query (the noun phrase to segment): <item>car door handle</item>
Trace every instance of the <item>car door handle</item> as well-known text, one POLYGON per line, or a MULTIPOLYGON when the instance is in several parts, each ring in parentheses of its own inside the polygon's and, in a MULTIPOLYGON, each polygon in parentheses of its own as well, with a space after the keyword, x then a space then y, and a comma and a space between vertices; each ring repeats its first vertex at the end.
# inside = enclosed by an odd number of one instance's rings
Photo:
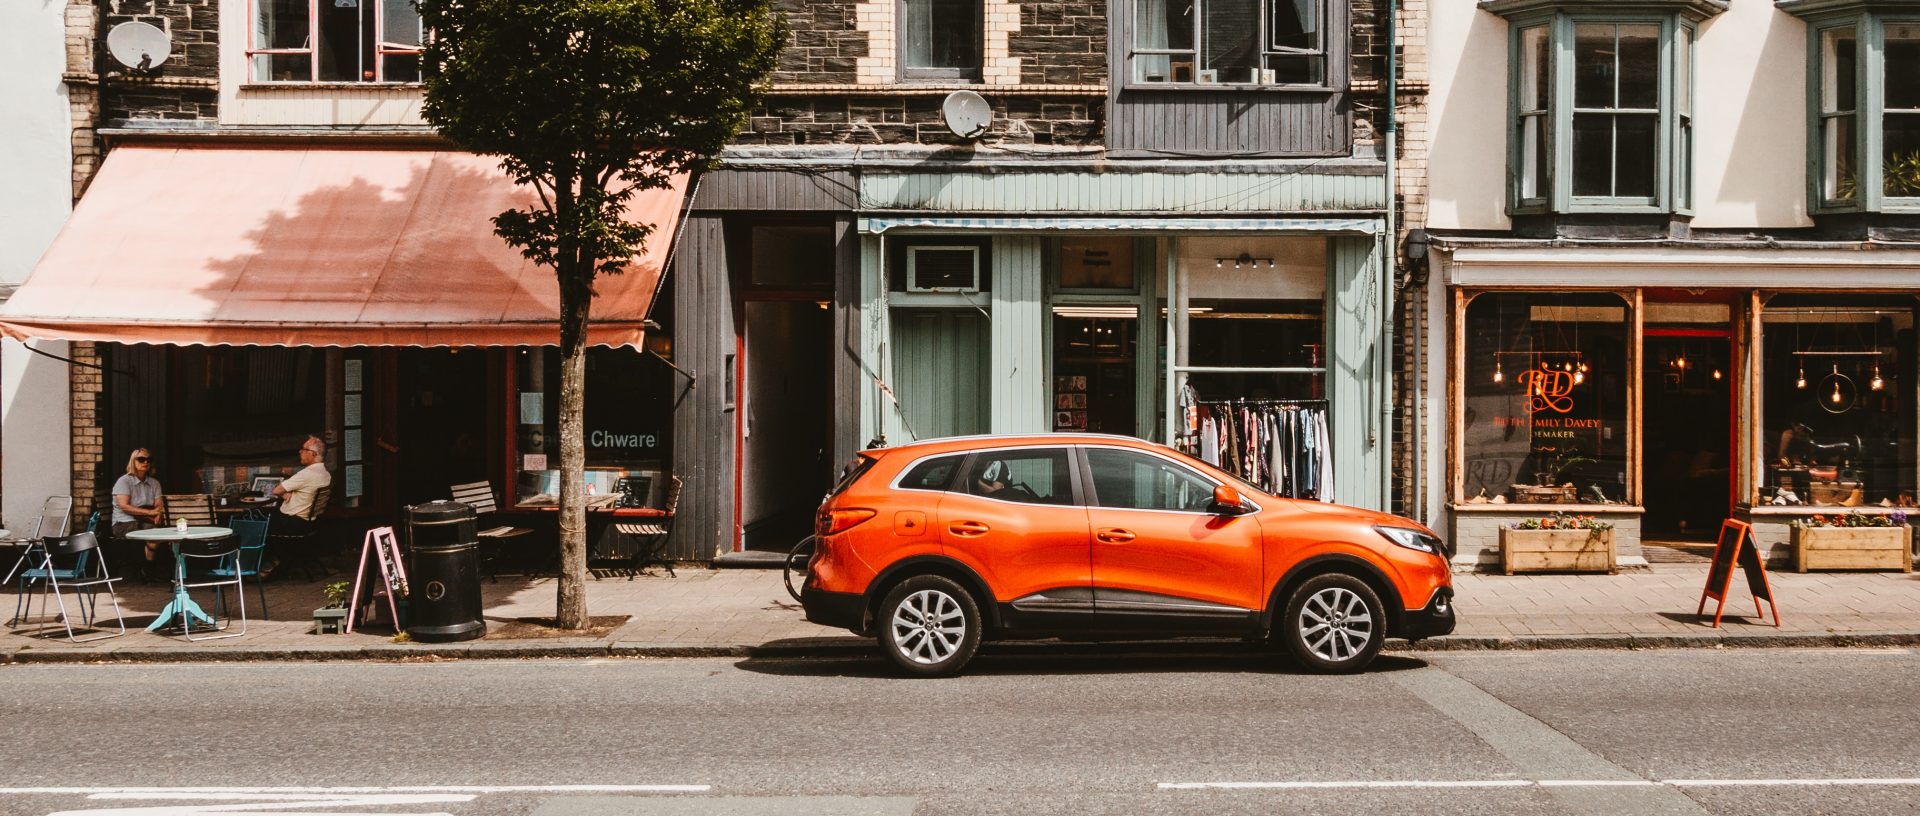
POLYGON ((1125 543, 1135 539, 1136 535, 1130 531, 1119 528, 1107 528, 1098 531, 1095 536, 1100 540, 1115 543, 1125 543))
POLYGON ((959 536, 970 537, 983 535, 989 531, 989 527, 982 523, 969 521, 952 523, 949 528, 950 532, 959 536))

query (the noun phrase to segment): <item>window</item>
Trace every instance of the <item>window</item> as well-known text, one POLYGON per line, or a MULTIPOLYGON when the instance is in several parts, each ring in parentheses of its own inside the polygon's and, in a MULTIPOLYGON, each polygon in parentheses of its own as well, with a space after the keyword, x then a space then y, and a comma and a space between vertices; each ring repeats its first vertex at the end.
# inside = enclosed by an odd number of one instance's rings
POLYGON ((424 39, 420 15, 407 0, 253 0, 254 20, 249 58, 254 82, 360 82, 413 83, 421 81, 421 52, 424 39))
POLYGON ((900 489, 946 491, 952 483, 954 474, 965 459, 965 455, 953 455, 926 460, 916 465, 901 477, 899 484, 900 489))
POLYGON ((1322 0, 1134 0, 1133 44, 1129 56, 1131 82, 1147 84, 1243 84, 1324 86, 1327 82, 1326 12, 1322 0))
POLYGON ((1825 3, 1808 16, 1815 93, 1809 101, 1809 153, 1813 170, 1808 190, 1815 213, 1902 211, 1920 210, 1920 84, 1911 80, 1920 74, 1920 16, 1896 17, 1869 10, 1872 4, 1863 0, 1851 3, 1825 3))
POLYGON ((899 10, 900 48, 902 77, 906 79, 942 79, 979 80, 982 61, 982 35, 983 9, 978 0, 902 0, 899 10))
POLYGON ((1914 402, 1916 299, 1907 295, 1780 294, 1768 301, 1762 309, 1760 468, 1755 502, 1786 506, 1914 506, 1916 482, 1916 416, 1914 402))
POLYGON ((1686 213, 1691 205, 1694 26, 1711 7, 1679 0, 1656 0, 1635 4, 1637 14, 1620 14, 1615 4, 1571 0, 1543 13, 1537 0, 1494 0, 1484 6, 1509 17, 1512 24, 1509 141, 1510 210, 1517 215, 1577 212, 1686 213))
POLYGON ((1483 504, 1502 498, 1509 503, 1613 504, 1627 501, 1629 361, 1627 350, 1628 308, 1618 295, 1502 292, 1475 295, 1466 307, 1459 405, 1460 463, 1458 503, 1483 504))
POLYGON ((1204 513, 1209 511, 1216 484, 1193 471, 1168 460, 1140 452, 1108 448, 1087 448, 1086 452, 1093 477, 1094 491, 1093 501, 1098 507, 1204 513))
POLYGON ((1068 505, 1074 502, 1072 490, 1068 452, 1061 448, 1045 448, 981 452, 974 455, 961 489, 970 494, 998 500, 1033 504, 1068 505))
MULTIPOLYGON (((583 429, 585 476, 590 499, 620 494, 622 480, 648 477, 649 499, 662 499, 671 440, 672 390, 662 386, 663 366, 629 348, 592 347, 587 350, 583 429)), ((559 500, 559 456, 560 354, 556 348, 518 349, 513 365, 516 396, 513 405, 516 427, 514 470, 518 473, 516 503, 525 506, 551 505, 559 500)))

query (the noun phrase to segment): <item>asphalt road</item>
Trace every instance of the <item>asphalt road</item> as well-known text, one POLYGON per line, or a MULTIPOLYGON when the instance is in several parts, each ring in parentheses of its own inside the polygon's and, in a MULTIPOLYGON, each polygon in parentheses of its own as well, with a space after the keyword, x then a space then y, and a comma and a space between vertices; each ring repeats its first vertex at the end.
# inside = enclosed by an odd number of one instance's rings
POLYGON ((957 680, 898 680, 879 659, 853 659, 0 666, 0 814, 378 813, 519 814, 1004 814, 1018 813, 1611 814, 1920 813, 1920 654, 1912 650, 1664 650, 1447 653, 1384 657, 1372 672, 1355 677, 1308 677, 1263 654, 987 654, 957 680))

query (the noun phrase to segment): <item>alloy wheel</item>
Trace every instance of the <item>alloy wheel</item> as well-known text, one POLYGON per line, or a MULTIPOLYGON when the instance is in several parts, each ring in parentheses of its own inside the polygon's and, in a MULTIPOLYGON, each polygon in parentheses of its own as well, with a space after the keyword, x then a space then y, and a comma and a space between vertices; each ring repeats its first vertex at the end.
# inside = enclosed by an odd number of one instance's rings
POLYGON ((1335 586, 1322 589, 1310 596, 1302 607, 1298 622, 1301 639, 1313 655, 1330 662, 1347 661, 1361 654, 1373 639, 1376 623, 1366 602, 1356 593, 1344 587, 1335 586))
POLYGON ((967 635, 966 617, 958 601, 941 590, 924 589, 911 594, 894 607, 890 623, 895 647, 902 656, 915 663, 932 666, 947 661, 959 651, 967 635))

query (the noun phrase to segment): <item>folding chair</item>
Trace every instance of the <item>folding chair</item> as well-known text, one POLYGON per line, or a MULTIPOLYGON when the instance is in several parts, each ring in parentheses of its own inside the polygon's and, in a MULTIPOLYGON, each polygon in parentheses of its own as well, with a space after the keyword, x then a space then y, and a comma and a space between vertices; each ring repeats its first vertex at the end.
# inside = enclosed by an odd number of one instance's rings
MULTIPOLYGON (((265 620, 270 620, 264 584, 260 579, 260 571, 263 564, 268 539, 270 522, 266 519, 233 518, 227 525, 233 530, 238 541, 238 549, 232 558, 209 571, 209 576, 215 578, 246 578, 255 583, 260 605, 261 617, 265 620)), ((217 586, 216 597, 224 614, 226 610, 223 586, 217 586)))
POLYGON ((20 572, 40 557, 41 543, 48 537, 63 537, 67 535, 73 499, 68 496, 51 496, 44 501, 40 514, 36 517, 32 530, 26 535, 8 540, 16 542, 27 542, 27 546, 8 573, 6 581, 10 581, 20 572))
POLYGON ((240 537, 236 535, 214 540, 183 541, 179 543, 180 550, 176 578, 182 591, 189 592, 193 589, 215 588, 217 597, 224 601, 223 589, 232 585, 238 600, 240 628, 237 632, 231 631, 231 617, 224 624, 216 623, 210 628, 223 634, 197 636, 192 635, 193 614, 183 609, 180 614, 182 632, 188 641, 202 641, 238 637, 246 634, 248 621, 245 605, 243 576, 237 571, 225 576, 216 575, 219 566, 238 558, 240 551, 240 537), (196 569, 196 562, 203 566, 196 569))
POLYGON ((676 577, 673 564, 664 554, 683 485, 682 480, 676 476, 670 481, 665 499, 665 516, 644 522, 616 523, 615 528, 622 534, 634 537, 642 542, 634 554, 629 579, 652 564, 659 564, 667 568, 670 576, 676 577))
MULTIPOLYGON (((51 593, 59 609, 60 620, 70 642, 81 643, 116 637, 126 634, 125 619, 112 585, 120 579, 110 576, 104 558, 98 553, 98 538, 91 532, 82 532, 75 535, 44 538, 40 565, 26 570, 22 575, 43 583, 41 594, 41 614, 47 614, 46 596, 51 593), (82 621, 82 629, 96 629, 93 624, 97 605, 97 594, 101 587, 105 588, 114 606, 118 632, 110 633, 100 630, 101 634, 85 638, 76 638, 72 614, 64 604, 65 589, 73 589, 76 596, 76 607, 82 621), (57 567, 56 559, 72 558, 71 567, 57 567)), ((26 618, 32 617, 32 605, 29 599, 26 618)), ((15 623, 26 619, 16 615, 15 623)))
MULTIPOLYGON (((497 582, 497 570, 496 565, 505 541, 533 533, 533 529, 506 525, 502 525, 478 530, 475 535, 479 540, 482 566, 490 580, 497 582)), ((490 482, 483 481, 474 483, 458 484, 450 486, 451 501, 468 505, 475 510, 476 518, 497 515, 498 507, 490 482)))

